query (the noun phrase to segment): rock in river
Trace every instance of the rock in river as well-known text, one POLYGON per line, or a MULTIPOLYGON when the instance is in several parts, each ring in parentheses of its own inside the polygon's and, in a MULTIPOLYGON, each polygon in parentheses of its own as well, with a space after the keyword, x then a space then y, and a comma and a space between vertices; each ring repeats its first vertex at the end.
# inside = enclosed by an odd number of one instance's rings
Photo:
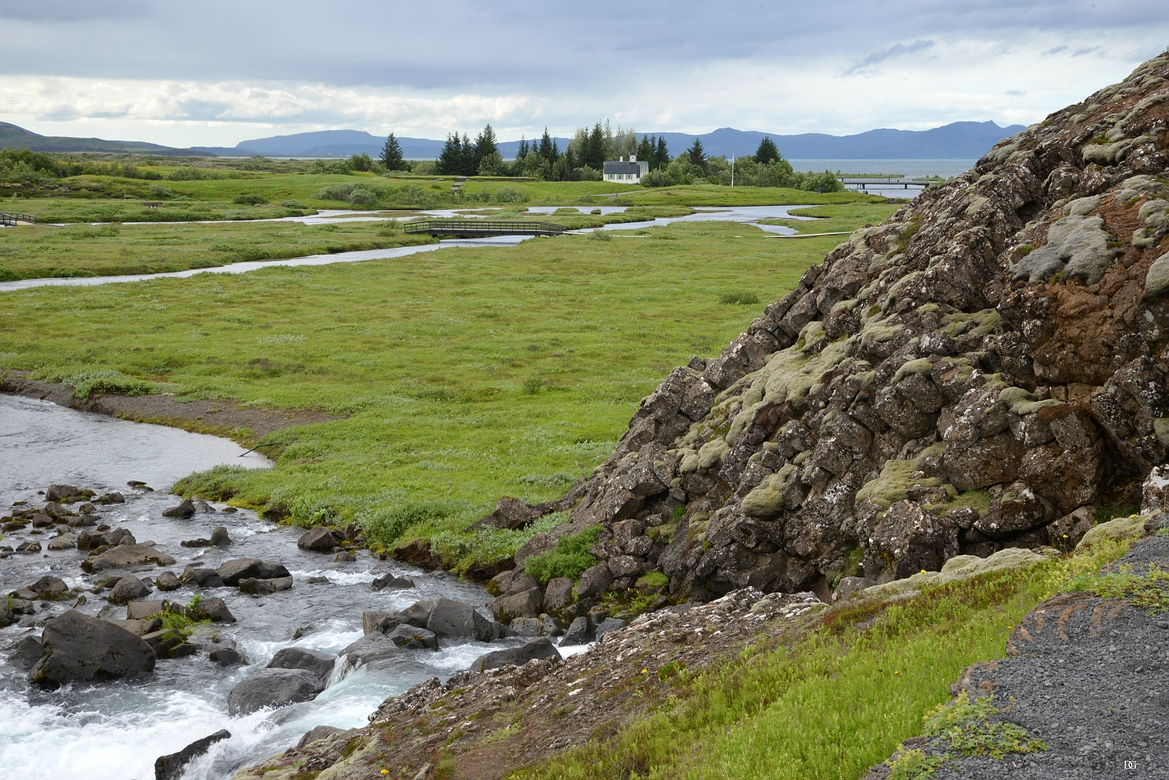
POLYGON ((250 713, 261 709, 282 707, 294 703, 312 700, 324 687, 317 675, 303 669, 275 669, 265 668, 248 677, 233 688, 228 697, 228 713, 233 716, 250 713))
POLYGON ((139 637, 127 630, 111 623, 70 609, 61 615, 47 620, 42 637, 42 656, 30 675, 32 681, 53 688, 70 682, 81 681, 109 680, 154 670, 156 656, 148 644, 139 637))
POLYGON ((185 747, 179 752, 159 757, 155 762, 155 780, 179 780, 183 775, 185 766, 193 759, 206 753, 212 744, 231 737, 231 733, 226 730, 220 730, 208 736, 198 740, 185 747))
POLYGON ((549 639, 543 637, 530 640, 520 647, 504 649, 488 653, 478 658, 470 667, 471 671, 481 672, 510 664, 521 665, 532 659, 547 659, 556 662, 563 660, 560 654, 549 639))
POLYGON ((82 569, 88 573, 94 573, 106 570, 153 563, 162 566, 169 566, 174 564, 175 560, 170 556, 157 550, 153 546, 142 544, 120 544, 100 554, 89 558, 81 564, 82 569))

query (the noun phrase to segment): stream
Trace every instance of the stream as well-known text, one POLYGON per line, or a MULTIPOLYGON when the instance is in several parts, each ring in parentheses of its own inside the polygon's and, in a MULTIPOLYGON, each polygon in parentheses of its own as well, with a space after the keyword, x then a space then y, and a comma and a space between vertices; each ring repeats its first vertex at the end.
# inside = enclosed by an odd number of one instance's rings
MULTIPOLYGON (((200 513, 188 520, 165 518, 160 514, 180 501, 167 492, 179 477, 223 463, 265 469, 269 461, 224 439, 82 412, 24 397, 0 395, 0 497, 6 508, 19 500, 40 506, 49 484, 71 484, 101 492, 120 491, 127 503, 98 506, 97 522, 130 530, 139 541, 152 540, 177 561, 166 569, 178 574, 189 562, 212 568, 229 559, 251 557, 286 565, 293 577, 293 589, 255 598, 228 587, 154 592, 145 598, 188 602, 197 591, 222 598, 239 622, 212 625, 212 632, 233 638, 246 659, 242 665, 221 667, 211 662, 205 650, 184 658, 158 661, 154 672, 138 678, 98 684, 70 684, 53 691, 28 684, 26 668, 8 661, 8 647, 28 635, 39 635, 45 619, 71 608, 76 594, 58 602, 35 602, 35 613, 0 631, 0 776, 30 780, 54 780, 81 775, 90 780, 153 779, 155 759, 225 727, 233 735, 187 766, 186 780, 222 780, 243 766, 296 744, 305 731, 322 724, 346 729, 366 725, 366 718, 386 698, 430 677, 447 678, 487 651, 523 641, 444 643, 438 651, 408 650, 409 666, 372 673, 362 668, 329 685, 315 700, 276 710, 229 718, 225 698, 235 684, 267 663, 279 648, 297 646, 335 653, 362 636, 362 610, 405 608, 420 599, 444 596, 479 608, 490 598, 483 588, 441 572, 427 573, 396 562, 382 562, 361 550, 355 562, 335 563, 333 555, 302 551, 295 544, 303 530, 277 525, 248 511, 200 513), (215 526, 225 526, 233 543, 226 548, 182 548, 180 541, 209 536, 215 526), (414 589, 374 591, 369 583, 386 572, 411 578, 414 589), (146 482, 154 492, 128 488, 130 479, 146 482)), ((72 550, 0 557, 0 593, 6 594, 51 573, 80 590, 86 601, 75 608, 90 614, 122 619, 126 612, 88 589, 107 574, 87 575, 79 567, 86 553, 72 550)), ((39 537, 26 530, 7 533, 0 545, 14 546, 31 539, 47 542, 52 532, 39 537)), ((138 576, 157 576, 164 568, 147 566, 138 576)))
MULTIPOLYGON (((160 278, 184 278, 203 273, 242 273, 273 266, 312 266, 402 257, 453 247, 513 246, 530 238, 519 235, 493 238, 444 240, 437 244, 315 255, 291 259, 234 263, 222 266, 166 273, 87 277, 41 278, 0 282, 0 292, 47 286, 88 286, 139 281, 160 278)), ((790 227, 759 224, 762 219, 812 220, 816 218, 789 214, 791 210, 809 207, 805 205, 730 207, 700 211, 686 216, 604 225, 601 230, 634 230, 667 225, 676 222, 717 221, 732 221, 753 226, 766 232, 781 235, 790 235, 796 232, 790 227)), ((360 216, 365 213, 330 209, 311 216, 282 218, 275 221, 296 221, 308 224, 326 224, 345 221, 402 221, 416 217, 360 216)), ((466 210, 433 210, 417 213, 424 217, 445 218, 451 217, 486 218, 486 213, 473 214, 461 213, 466 210)), ((624 207, 584 207, 573 207, 585 214, 600 208, 603 214, 623 211, 624 207)), ((528 214, 549 215, 559 207, 528 207, 528 214)), ((593 229, 572 232, 589 232, 593 229)))

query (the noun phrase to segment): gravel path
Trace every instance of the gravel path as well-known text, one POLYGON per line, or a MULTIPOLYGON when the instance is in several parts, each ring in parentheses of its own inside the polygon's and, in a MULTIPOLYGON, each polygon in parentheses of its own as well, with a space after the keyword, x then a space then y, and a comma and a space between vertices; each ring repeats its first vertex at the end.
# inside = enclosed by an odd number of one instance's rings
MULTIPOLYGON (((962 780, 985 778, 1022 778, 1038 780, 1073 778, 1169 778, 1169 614, 1150 615, 1147 610, 1081 593, 1063 593, 1034 608, 1016 628, 1007 647, 1009 658, 970 666, 952 691, 966 691, 971 698, 993 694, 995 706, 1006 709, 994 719, 1016 724, 1047 745, 1047 751, 1008 755, 1001 759, 979 756, 946 761, 931 777, 937 780, 962 780)), ((1157 535, 1136 544, 1119 563, 1131 563, 1137 573, 1153 562, 1169 570, 1169 536, 1157 535)), ((905 748, 922 750, 928 755, 940 755, 943 747, 938 738, 918 738, 906 741, 905 748)), ((888 777, 888 768, 883 766, 870 772, 869 778, 888 777)))

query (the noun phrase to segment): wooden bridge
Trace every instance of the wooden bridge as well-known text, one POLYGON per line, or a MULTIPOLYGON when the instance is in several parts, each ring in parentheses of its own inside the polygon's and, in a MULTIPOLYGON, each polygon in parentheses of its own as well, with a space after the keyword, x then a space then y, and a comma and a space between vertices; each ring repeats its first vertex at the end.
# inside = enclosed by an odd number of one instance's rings
POLYGON ((0 212, 0 226, 15 226, 21 223, 30 224, 35 224, 36 220, 35 215, 23 213, 10 213, 0 212))
POLYGON ((894 188, 900 186, 907 190, 911 187, 924 189, 939 183, 935 180, 926 180, 910 179, 899 177, 838 177, 839 181, 847 188, 865 192, 868 186, 872 186, 882 189, 894 188))
POLYGON ((475 238, 510 236, 553 236, 563 234, 568 228, 559 224, 540 222, 508 221, 493 221, 478 219, 465 219, 463 220, 423 220, 406 223, 404 232, 412 234, 426 233, 434 237, 475 238))

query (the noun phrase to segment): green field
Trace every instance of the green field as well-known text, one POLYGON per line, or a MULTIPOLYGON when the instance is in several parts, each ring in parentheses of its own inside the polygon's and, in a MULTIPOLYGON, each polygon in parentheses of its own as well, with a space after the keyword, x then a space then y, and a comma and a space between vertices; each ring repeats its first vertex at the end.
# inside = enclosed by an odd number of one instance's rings
MULTIPOLYGON (((279 432, 275 469, 262 472, 219 472, 185 482, 186 489, 226 497, 297 523, 361 521, 382 544, 403 534, 430 538, 454 564, 507 557, 524 539, 505 533, 470 535, 461 531, 505 494, 533 501, 555 498, 609 455, 641 398, 691 355, 714 356, 839 241, 831 237, 782 242, 744 225, 711 222, 528 241, 515 247, 445 250, 396 259, 308 268, 272 268, 241 275, 209 275, 80 289, 41 288, 4 294, 0 316, 0 368, 84 386, 96 372, 184 399, 230 398, 252 406, 327 410, 346 419, 279 432), (720 299, 753 300, 757 305, 726 305, 720 299)), ((248 429, 229 432, 241 443, 256 444, 248 429)), ((871 206, 858 207, 858 221, 870 219, 871 206)))

